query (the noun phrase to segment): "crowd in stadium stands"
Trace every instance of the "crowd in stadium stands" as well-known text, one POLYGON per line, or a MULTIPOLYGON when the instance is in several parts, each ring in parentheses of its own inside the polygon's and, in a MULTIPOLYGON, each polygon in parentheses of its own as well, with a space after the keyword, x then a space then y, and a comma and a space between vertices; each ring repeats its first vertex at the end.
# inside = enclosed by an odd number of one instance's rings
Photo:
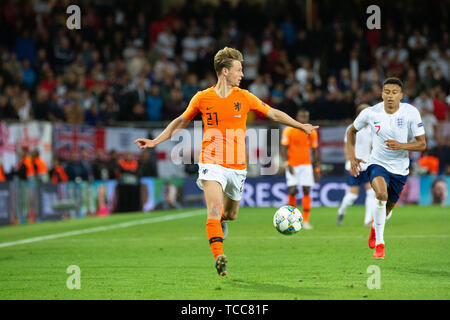
POLYGON ((5 173, 0 158, 0 182, 10 179, 16 174, 20 180, 37 179, 42 182, 50 182, 55 183, 74 181, 87 181, 92 182, 98 180, 120 180, 121 175, 125 173, 132 175, 138 178, 143 177, 157 177, 158 175, 155 158, 156 154, 153 150, 144 150, 137 161, 131 154, 120 156, 113 150, 108 154, 102 150, 98 151, 94 161, 89 161, 86 152, 82 152, 81 158, 74 155, 70 156, 70 160, 64 161, 58 157, 54 157, 50 168, 40 156, 38 150, 30 150, 26 147, 22 147, 19 151, 19 158, 15 172, 5 173))
MULTIPOLYGON (((144 10, 131 14, 119 6, 105 8, 90 6, 82 9, 81 30, 69 30, 66 26, 67 15, 59 2, 51 9, 46 2, 24 2, 5 1, 0 9, 2 32, 0 36, 0 118, 24 121, 31 119, 94 125, 113 125, 121 121, 170 121, 183 112, 192 96, 198 91, 215 84, 216 79, 213 67, 213 56, 218 49, 228 46, 240 49, 244 56, 244 80, 242 85, 265 102, 294 116, 300 107, 309 109, 312 121, 319 123, 323 120, 349 120, 355 116, 356 105, 366 103, 371 105, 380 101, 382 81, 389 76, 396 76, 404 80, 404 102, 409 102, 420 110, 427 135, 429 150, 446 144, 433 134, 438 122, 450 119, 449 71, 450 41, 448 22, 444 22, 432 30, 426 26, 407 24, 399 26, 387 21, 382 30, 371 30, 360 26, 353 20, 327 25, 317 18, 310 30, 288 16, 278 20, 260 22, 264 27, 250 32, 241 26, 246 18, 223 19, 219 12, 209 10, 204 17, 184 19, 182 14, 168 14, 157 18, 144 10)), ((251 115, 249 121, 259 120, 258 115, 251 115)))

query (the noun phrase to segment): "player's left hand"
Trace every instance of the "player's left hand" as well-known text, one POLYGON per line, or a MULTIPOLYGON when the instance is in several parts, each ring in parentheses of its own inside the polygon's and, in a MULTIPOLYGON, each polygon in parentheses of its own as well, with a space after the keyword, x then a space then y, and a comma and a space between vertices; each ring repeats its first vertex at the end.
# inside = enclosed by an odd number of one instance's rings
POLYGON ((390 140, 385 140, 387 150, 399 150, 403 149, 402 147, 402 143, 398 142, 399 141, 388 139, 390 140))

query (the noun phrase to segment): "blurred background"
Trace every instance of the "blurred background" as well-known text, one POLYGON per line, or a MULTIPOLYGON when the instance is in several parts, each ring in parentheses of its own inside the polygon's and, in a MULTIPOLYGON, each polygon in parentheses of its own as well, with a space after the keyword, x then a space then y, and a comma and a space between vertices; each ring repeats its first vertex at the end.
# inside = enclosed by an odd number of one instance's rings
MULTIPOLYGON (((178 141, 168 141, 153 150, 140 151, 133 143, 136 138, 157 136, 169 122, 182 113, 195 93, 216 83, 212 60, 218 49, 229 46, 240 49, 244 56, 244 79, 242 86, 273 107, 283 110, 293 117, 301 107, 310 111, 310 123, 319 124, 319 147, 323 176, 313 189, 313 206, 337 206, 347 189, 344 166, 343 140, 346 128, 354 119, 357 107, 362 104, 372 105, 381 101, 381 84, 387 76, 399 77, 404 83, 404 101, 413 104, 421 113, 427 137, 427 150, 422 153, 411 153, 411 175, 399 204, 448 205, 447 186, 450 181, 450 73, 449 2, 436 0, 424 1, 285 1, 281 0, 113 1, 10 1, 0 1, 0 193, 0 225, 92 215, 105 215, 115 212, 145 211, 203 205, 202 194, 195 184, 197 173, 196 163, 201 144, 201 127, 191 123, 187 130, 192 134, 191 153, 183 155, 185 164, 174 164, 171 152, 178 141), (366 13, 367 6, 377 4, 381 11, 381 29, 368 29, 366 23, 372 13, 366 13), (67 7, 74 4, 80 8, 81 29, 67 28, 67 7)), ((279 206, 286 203, 285 175, 263 176, 259 175, 261 164, 251 164, 249 168, 242 206, 279 206)), ((266 153, 278 162, 269 129, 282 129, 255 114, 249 114, 248 129, 267 132, 267 136, 248 148, 248 153, 258 157, 266 153)), ((356 203, 365 203, 362 193, 356 203)))

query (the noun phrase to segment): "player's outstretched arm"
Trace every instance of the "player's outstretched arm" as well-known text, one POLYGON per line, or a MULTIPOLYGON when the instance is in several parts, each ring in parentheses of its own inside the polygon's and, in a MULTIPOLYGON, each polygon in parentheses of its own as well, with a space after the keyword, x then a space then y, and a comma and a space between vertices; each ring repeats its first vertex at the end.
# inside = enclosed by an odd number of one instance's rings
POLYGON ((353 124, 348 130, 347 133, 347 141, 345 144, 345 152, 346 156, 350 162, 350 169, 349 171, 352 176, 357 177, 362 169, 360 165, 361 162, 365 164, 365 161, 361 159, 356 158, 355 151, 356 135, 357 131, 353 124))
POLYGON ((285 113, 284 112, 274 108, 270 108, 269 111, 266 116, 269 119, 275 122, 289 126, 299 129, 303 131, 309 135, 314 130, 319 128, 319 126, 314 126, 310 124, 303 124, 295 120, 285 113))
POLYGON ((154 148, 159 144, 171 138, 178 130, 183 129, 188 125, 190 121, 181 115, 177 118, 172 121, 163 131, 158 137, 152 140, 143 138, 137 139, 133 142, 141 149, 150 148, 154 148))

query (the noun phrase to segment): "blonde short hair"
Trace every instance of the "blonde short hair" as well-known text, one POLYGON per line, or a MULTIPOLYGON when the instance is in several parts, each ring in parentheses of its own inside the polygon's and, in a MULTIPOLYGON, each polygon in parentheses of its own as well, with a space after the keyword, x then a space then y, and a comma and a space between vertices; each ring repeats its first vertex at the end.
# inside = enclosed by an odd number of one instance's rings
POLYGON ((243 61, 243 57, 242 53, 238 50, 233 48, 225 47, 217 52, 214 58, 214 68, 217 75, 218 76, 219 76, 223 68, 231 69, 233 61, 236 60, 241 62, 243 61))

